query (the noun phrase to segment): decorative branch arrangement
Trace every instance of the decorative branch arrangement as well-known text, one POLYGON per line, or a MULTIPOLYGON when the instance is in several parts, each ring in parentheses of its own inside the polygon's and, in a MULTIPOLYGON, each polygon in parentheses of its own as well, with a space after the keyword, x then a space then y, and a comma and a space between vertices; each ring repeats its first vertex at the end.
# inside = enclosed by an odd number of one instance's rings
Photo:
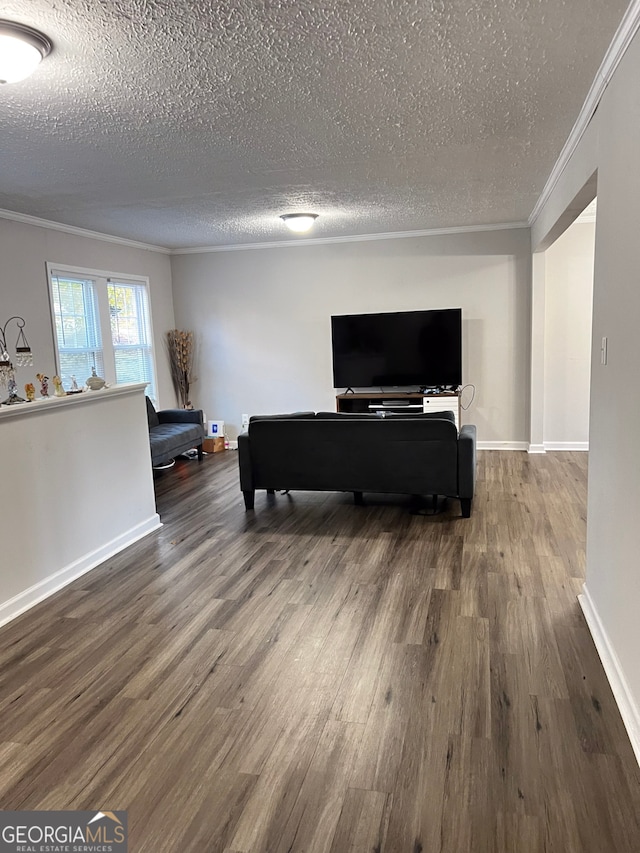
POLYGON ((190 386, 193 382, 194 340, 193 332, 174 329, 167 332, 167 337, 170 365, 172 378, 176 392, 184 409, 192 408, 189 396, 190 386))

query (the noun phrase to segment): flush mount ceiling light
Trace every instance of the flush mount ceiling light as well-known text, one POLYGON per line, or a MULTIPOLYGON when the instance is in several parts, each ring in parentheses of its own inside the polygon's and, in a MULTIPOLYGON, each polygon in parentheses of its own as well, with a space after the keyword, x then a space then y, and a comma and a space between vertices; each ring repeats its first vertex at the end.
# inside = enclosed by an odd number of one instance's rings
POLYGON ((281 215, 280 217, 288 228, 292 231, 299 233, 302 233, 310 230, 318 216, 317 214, 305 213, 293 213, 281 215))
POLYGON ((43 34, 28 26, 21 24, 0 19, 0 83, 13 83, 24 79, 34 71, 43 58, 50 53, 52 46, 51 41, 43 34))

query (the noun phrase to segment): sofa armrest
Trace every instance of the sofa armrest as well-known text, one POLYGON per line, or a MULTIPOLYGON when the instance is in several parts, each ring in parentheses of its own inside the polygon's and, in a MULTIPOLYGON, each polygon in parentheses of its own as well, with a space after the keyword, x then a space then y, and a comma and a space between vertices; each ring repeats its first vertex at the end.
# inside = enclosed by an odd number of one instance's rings
POLYGON ((250 443, 249 435, 247 431, 238 434, 238 458, 239 464, 240 486, 242 491, 249 491, 254 490, 252 471, 250 443))
POLYGON ((203 410, 169 409, 157 411, 158 420, 161 424, 172 423, 190 423, 203 424, 203 410))
POLYGON ((468 424, 461 427, 458 440, 458 485, 459 497, 469 499, 473 498, 474 494, 476 475, 476 426, 468 424))

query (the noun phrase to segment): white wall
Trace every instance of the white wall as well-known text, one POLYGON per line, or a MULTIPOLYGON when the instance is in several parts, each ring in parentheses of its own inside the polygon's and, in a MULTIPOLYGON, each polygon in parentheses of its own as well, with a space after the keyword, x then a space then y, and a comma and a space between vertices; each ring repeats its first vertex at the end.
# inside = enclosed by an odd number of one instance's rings
POLYGON ((595 223, 576 222, 546 251, 544 366, 544 444, 559 449, 586 449, 589 438, 589 416, 595 227, 595 223))
MULTIPOLYGON (((164 334, 174 323, 170 262, 167 254, 132 247, 0 218, 0 323, 4 324, 11 315, 20 315, 26 319, 26 334, 34 355, 34 366, 17 371, 18 388, 21 392, 26 382, 36 382, 34 373, 43 372, 51 377, 55 372, 54 345, 45 265, 47 261, 70 267, 74 266, 149 277, 151 309, 154 332, 158 378, 158 391, 161 404, 167 406, 176 404, 164 344, 164 334)), ((14 351, 17 329, 13 321, 6 332, 11 355, 14 351)))
POLYGON ((178 255, 171 258, 177 326, 194 330, 200 344, 193 395, 194 404, 205 409, 208 417, 224 420, 233 438, 244 414, 299 410, 335 410, 331 355, 330 316, 334 314, 458 307, 463 308, 463 379, 478 388, 472 408, 463 414, 463 422, 476 422, 481 442, 526 442, 528 435, 528 379, 530 275, 530 242, 528 228, 477 233, 293 247, 178 255))
POLYGON ((640 35, 636 34, 603 96, 598 110, 532 230, 534 247, 544 244, 560 216, 596 169, 598 204, 595 258, 592 356, 586 598, 585 607, 599 650, 607 662, 607 670, 640 760, 640 666, 637 659, 640 646, 640 571, 637 559, 640 552, 640 396, 637 392, 640 361, 640 312, 640 240, 637 233, 640 220, 640 170, 638 162, 640 131, 640 100, 637 93, 640 76, 640 35), (609 339, 608 365, 600 365, 600 340, 603 335, 609 339))

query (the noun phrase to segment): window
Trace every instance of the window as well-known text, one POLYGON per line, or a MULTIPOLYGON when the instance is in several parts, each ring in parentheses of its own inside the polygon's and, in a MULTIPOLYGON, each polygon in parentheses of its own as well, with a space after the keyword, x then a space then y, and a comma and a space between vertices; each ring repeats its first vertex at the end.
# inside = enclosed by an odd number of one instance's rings
MULTIPOLYGON (((143 381, 149 382, 153 391, 154 383, 153 354, 150 333, 148 298, 147 290, 145 285, 111 281, 107 285, 110 319, 111 337, 114 354, 116 380, 121 383, 143 381)), ((156 393, 149 393, 155 399, 156 393)))
POLYGON ((58 372, 66 388, 70 389, 73 377, 77 377, 80 385, 91 375, 91 369, 95 366, 98 375, 104 375, 104 363, 95 287, 95 283, 92 279, 51 274, 51 290, 57 345, 58 372))
POLYGON ((147 281, 84 270, 66 270, 48 265, 50 291, 58 372, 66 389, 71 388, 74 378, 81 387, 94 369, 110 383, 148 382, 148 395, 156 401, 155 368, 147 281))

